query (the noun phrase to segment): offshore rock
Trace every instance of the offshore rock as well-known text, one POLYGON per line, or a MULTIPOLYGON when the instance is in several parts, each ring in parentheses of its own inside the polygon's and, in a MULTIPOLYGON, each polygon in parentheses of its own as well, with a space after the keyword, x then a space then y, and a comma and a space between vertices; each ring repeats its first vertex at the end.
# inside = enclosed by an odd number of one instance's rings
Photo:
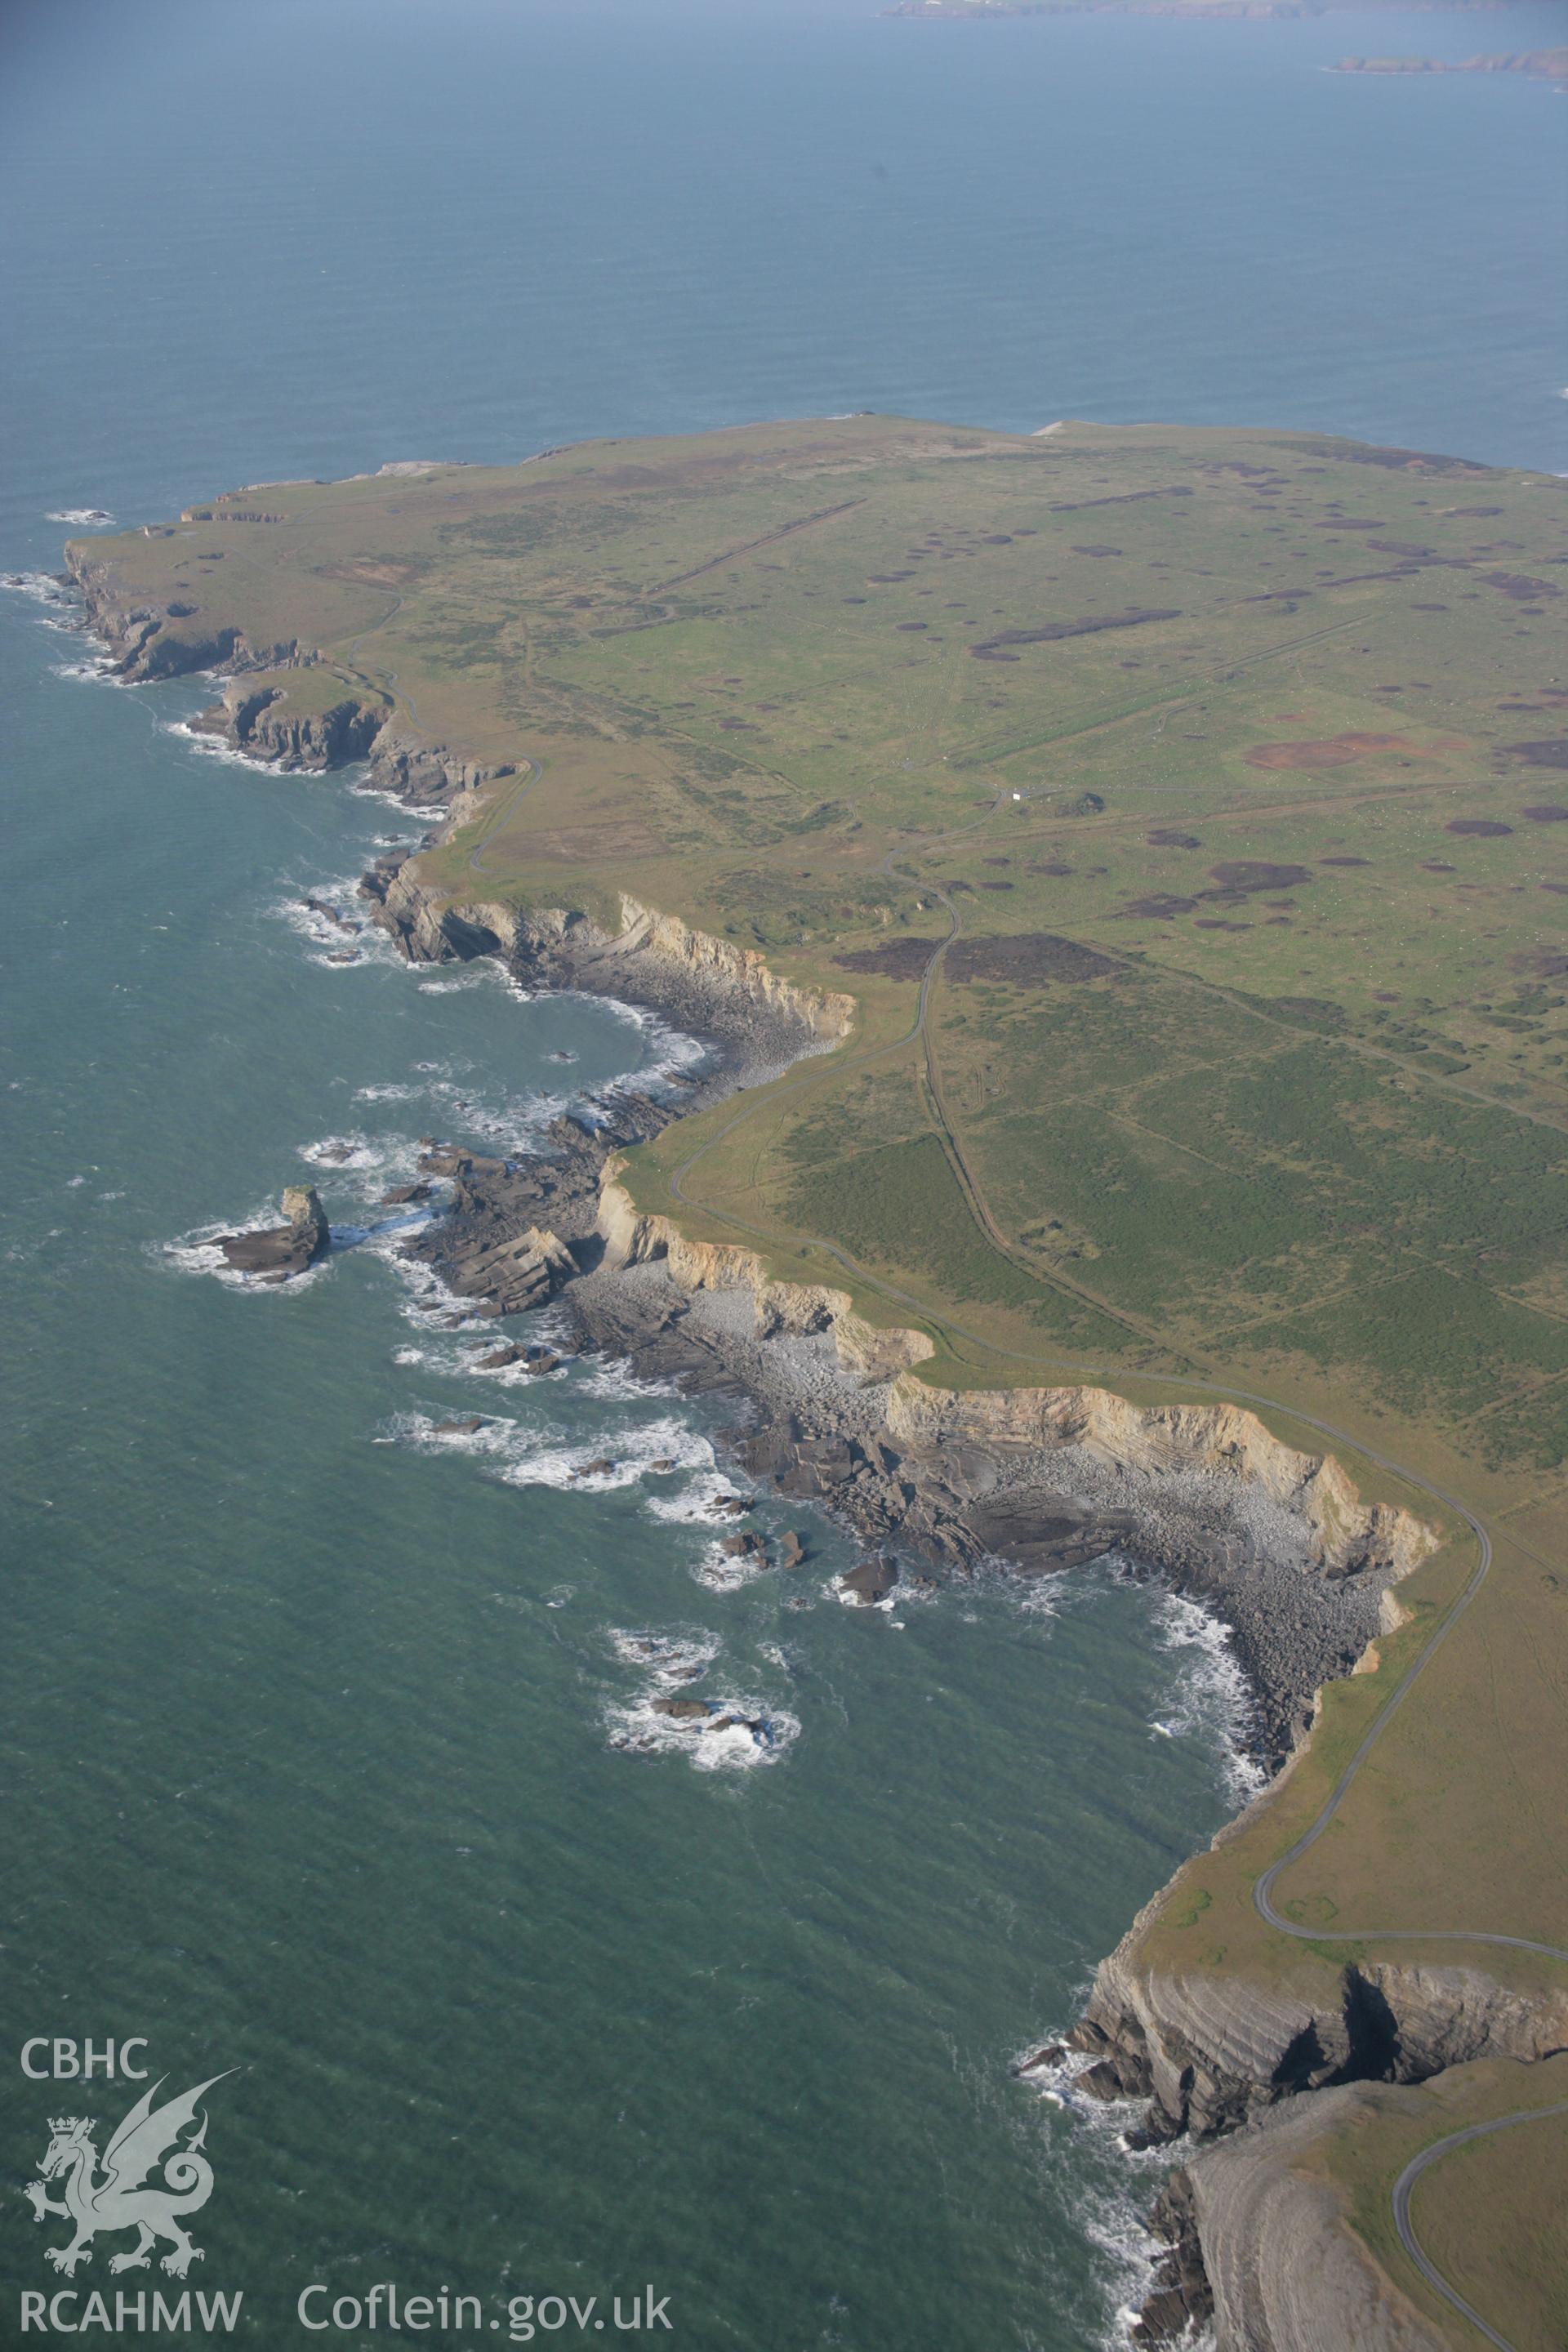
POLYGON ((856 1606, 875 1607, 893 1591, 899 1580, 899 1570, 894 1561, 878 1556, 859 1563, 837 1579, 837 1591, 856 1606))
POLYGON ((230 1268, 271 1283, 280 1283, 308 1269, 329 1248, 330 1230, 325 1213, 314 1187, 291 1187, 284 1191, 281 1204, 287 1223, 280 1226, 219 1237, 217 1244, 230 1268))

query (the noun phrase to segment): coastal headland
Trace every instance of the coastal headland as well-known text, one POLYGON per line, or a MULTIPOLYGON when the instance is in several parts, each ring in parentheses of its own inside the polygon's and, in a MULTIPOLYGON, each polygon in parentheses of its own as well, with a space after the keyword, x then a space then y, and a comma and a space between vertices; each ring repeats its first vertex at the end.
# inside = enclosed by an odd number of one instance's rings
POLYGON ((1568 485, 1448 458, 1300 434, 1062 425, 1027 438, 869 416, 561 449, 513 468, 405 464, 348 482, 261 485, 194 504, 177 522, 72 544, 68 561, 92 624, 128 680, 216 670, 226 683, 202 724, 285 770, 353 764, 434 821, 426 845, 365 877, 374 916, 417 961, 500 954, 526 976, 647 1003, 714 1041, 709 1076, 592 1130, 568 1120, 532 1161, 488 1161, 432 1143, 426 1178, 449 1202, 418 1244, 476 1311, 502 1317, 563 1295, 595 1343, 751 1400, 750 1475, 838 1512, 867 1541, 861 1597, 999 1558, 1032 1573, 1119 1549, 1222 1617, 1256 1696, 1252 1746, 1271 1784, 1132 1924, 1069 2040, 1026 2072, 1132 2101, 1144 2141, 1183 2140, 1161 2219, 1173 2248, 1141 2339, 1165 2342, 1213 2308, 1222 2346, 1469 2345, 1468 2304, 1505 2344, 1546 2344, 1568 2262, 1530 2202, 1564 2147, 1568 1900, 1563 1867, 1564 1454, 1567 1450, 1567 688, 1558 654, 1568 485), (1381 1721, 1319 1836, 1308 1832, 1381 1721), (1401 2190, 1425 2147, 1457 2143, 1401 2190))

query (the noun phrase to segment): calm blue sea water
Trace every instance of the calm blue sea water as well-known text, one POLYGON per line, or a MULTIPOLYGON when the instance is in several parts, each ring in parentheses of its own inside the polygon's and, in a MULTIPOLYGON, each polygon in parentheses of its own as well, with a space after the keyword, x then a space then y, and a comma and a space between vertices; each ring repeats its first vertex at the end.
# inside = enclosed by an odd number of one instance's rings
MULTIPOLYGON (((202 756, 171 728, 202 698, 187 685, 130 693, 89 678, 47 606, 13 596, 0 614, 5 759, 0 944, 7 1013, 0 1433, 10 1492, 0 1723, 6 1773, 6 2013, 15 2035, 143 2035, 172 2087, 214 2074, 203 2286, 244 2289, 247 2341, 293 2346, 300 2286, 479 2294, 487 2325, 510 2295, 664 2294, 684 2345, 1079 2347, 1100 2339, 1136 2278, 1131 2219, 1150 2185, 1098 2132, 1008 2082, 1008 2058, 1070 2015, 1079 1986, 1145 1896, 1227 1811, 1226 1675, 1190 1616, 1101 1578, 1068 1580, 1033 1607, 1006 1587, 866 1622, 821 1598, 844 1547, 827 1528, 807 1574, 716 1591, 696 1526, 719 1417, 581 1363, 546 1384, 485 1387, 374 1246, 283 1297, 242 1296, 201 1272, 193 1244, 313 1171, 340 1224, 363 1224, 426 1130, 521 1141, 563 1093, 655 1067, 671 1041, 601 1004, 522 1002, 489 973, 416 975, 382 955, 334 968, 298 898, 348 883, 400 816, 332 782, 277 778, 202 756), (707 1769, 616 1744, 649 1686, 637 1635, 710 1659, 709 1686, 770 1713, 773 1759, 707 1769), (482 1409, 501 1425, 480 1447, 430 1438, 433 1421, 482 1409), (608 1452, 628 1467, 608 1492, 569 1492, 572 1462, 608 1452)), ((0 236, 6 337, 0 563, 53 569, 68 508, 100 503, 129 521, 243 479, 358 470, 399 457, 506 457, 584 433, 687 430, 760 415, 876 406, 1025 428, 1060 415, 1297 423, 1531 465, 1566 464, 1552 312, 1561 100, 1516 81, 1352 82, 1320 70, 1342 50, 1528 47, 1561 35, 1559 11, 1278 26, 889 24, 849 5, 148 5, 74 0, 0 19, 0 236)), ((28 2082, 8 2056, 0 2133, 7 2178, 29 2179, 60 2108, 118 2121, 123 2093, 28 2082)), ((5 2294, 58 2284, 21 2199, 0 2206, 5 2294)))

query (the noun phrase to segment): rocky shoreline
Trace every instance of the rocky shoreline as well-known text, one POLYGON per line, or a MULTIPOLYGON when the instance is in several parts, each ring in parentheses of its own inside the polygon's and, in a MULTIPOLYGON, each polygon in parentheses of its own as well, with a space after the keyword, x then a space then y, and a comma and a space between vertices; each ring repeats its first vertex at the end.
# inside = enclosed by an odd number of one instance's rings
MULTIPOLYGON (((405 1243, 475 1315, 499 1319, 561 1299, 584 1343, 688 1389, 736 1400, 735 1459, 759 1486, 816 1504, 856 1529, 868 1550, 844 1597, 882 1601, 903 1575, 1052 1574, 1110 1554, 1194 1600, 1226 1625, 1254 1703, 1246 1744, 1268 1772, 1282 1768, 1310 1725, 1321 1684, 1353 1669, 1401 1614, 1394 1588, 1437 1539, 1411 1514, 1363 1504, 1337 1462, 1284 1445, 1252 1414, 1227 1404, 1138 1409, 1108 1391, 1080 1386, 966 1392, 942 1391, 914 1376, 934 1349, 923 1333, 869 1325, 842 1290, 774 1281, 749 1248, 691 1242, 667 1220, 640 1213, 618 1180, 621 1153, 689 1111, 835 1044, 852 1025, 853 1000, 794 989, 755 956, 623 897, 616 932, 571 909, 519 910, 480 898, 454 908, 426 895, 404 852, 379 859, 360 885, 373 920, 418 963, 499 955, 528 986, 584 989, 651 1009, 708 1045, 701 1073, 557 1119, 539 1152, 514 1160, 467 1152, 430 1137, 412 1199, 445 1179, 451 1203, 405 1243)), ((1135 2337, 1146 2345, 1178 2342, 1214 2315, 1220 2345, 1287 2352, 1339 2341, 1425 2352, 1436 2341, 1350 2234, 1324 2189, 1308 2216, 1289 2154, 1342 2103, 1479 2055, 1537 2056, 1568 2042, 1568 2021, 1468 1969, 1347 1968, 1333 2000, 1302 2000, 1226 1976, 1181 1980, 1150 1971, 1138 1948, 1159 1896, 1100 1969, 1085 2016, 1070 2037, 1080 2091, 1145 2103, 1136 2143, 1192 2142, 1154 2216, 1169 2248, 1135 2337)), ((450 826, 474 814, 484 788, 500 775, 416 739, 367 695, 304 720, 244 681, 259 670, 311 663, 296 646, 207 646, 164 635, 163 616, 122 610, 110 568, 80 546, 71 551, 73 581, 121 677, 146 679, 221 666, 229 683, 198 723, 248 757, 323 770, 367 758, 370 784, 450 826)), ((301 1195, 276 1233, 226 1237, 229 1261, 286 1280, 319 1253, 318 1204, 301 1195)), ((1058 2044, 1019 2072, 1059 2063, 1058 2044)))

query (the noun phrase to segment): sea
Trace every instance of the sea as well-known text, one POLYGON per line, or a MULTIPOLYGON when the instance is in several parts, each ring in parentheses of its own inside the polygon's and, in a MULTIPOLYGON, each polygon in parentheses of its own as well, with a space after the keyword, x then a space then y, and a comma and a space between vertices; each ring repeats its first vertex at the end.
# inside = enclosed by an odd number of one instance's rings
POLYGON ((1279 425, 1568 470, 1559 317, 1562 97, 1518 77, 1372 80, 1326 71, 1344 53, 1524 49, 1564 37, 1561 8, 1198 25, 1100 16, 971 24, 884 19, 848 0, 11 1, 0 15, 0 562, 26 583, 0 599, 4 765, 4 2177, 36 2179, 56 2116, 91 2114, 101 2152, 132 2104, 198 2087, 212 2177, 190 2275, 109 2271, 114 2236, 70 2279, 46 2263, 68 2225, 0 2200, 7 2330, 26 2294, 100 2294, 205 2292, 243 2295, 232 2333, 210 2305, 185 2340, 275 2347, 331 2343, 673 2340, 693 2352, 1092 2347, 1118 2343, 1148 2277, 1142 2217, 1163 2173, 1057 2070, 1020 2082, 1013 2063, 1070 2023, 1099 1956, 1247 1793, 1244 1692, 1217 1629, 1116 1567, 845 1610, 830 1588, 855 1553, 828 1522, 763 1499, 755 1522, 806 1535, 805 1568, 739 1577, 713 1544, 734 1403, 696 1402, 581 1356, 540 1379, 491 1370, 395 1252, 422 1136, 521 1150, 554 1117, 692 1066, 698 1047, 629 1007, 521 992, 491 967, 412 970, 361 929, 354 877, 414 823, 346 777, 283 776, 201 749, 184 730, 200 680, 127 690, 106 677, 51 579, 86 509, 134 525, 231 485, 432 457, 512 461, 557 442, 872 408, 1026 431, 1058 417, 1279 425), (320 1186, 337 1244, 318 1272, 279 1293, 226 1279, 211 1244, 302 1181, 320 1186), (756 1732, 683 1733, 650 1706, 691 1671, 756 1732))

